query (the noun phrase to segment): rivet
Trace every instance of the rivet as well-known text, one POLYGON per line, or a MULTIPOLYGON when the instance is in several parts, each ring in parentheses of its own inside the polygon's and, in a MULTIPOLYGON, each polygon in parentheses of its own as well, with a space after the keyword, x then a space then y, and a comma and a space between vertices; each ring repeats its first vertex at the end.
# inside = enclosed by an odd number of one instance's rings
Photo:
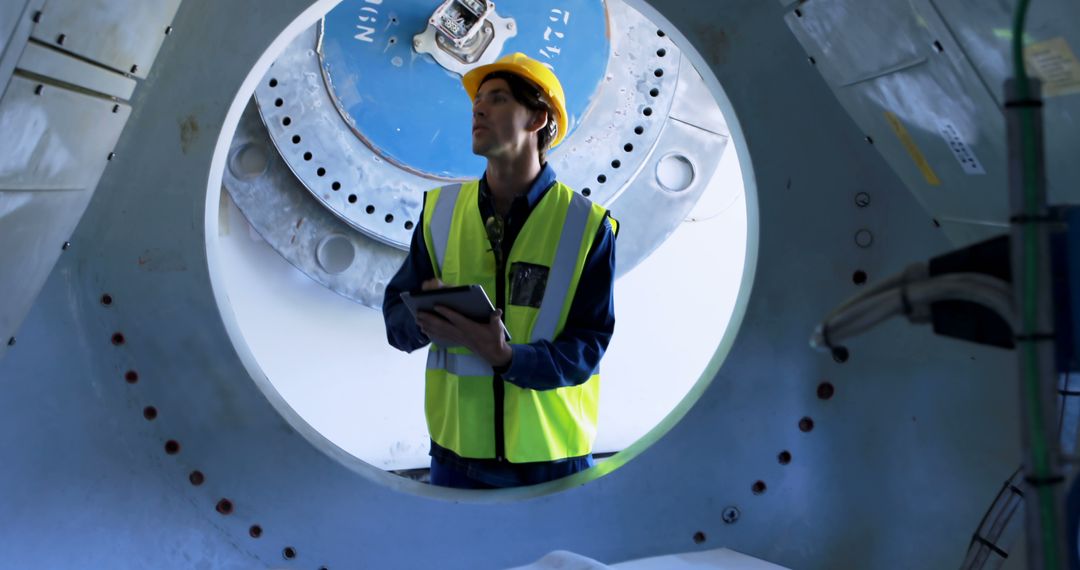
POLYGON ((817 395, 819 399, 824 400, 828 400, 832 398, 835 393, 835 387, 831 383, 826 381, 819 384, 817 391, 817 395))
POLYGON ((870 195, 866 192, 858 192, 855 197, 855 204, 860 208, 864 208, 870 205, 871 199, 870 195))
POLYGON ((738 508, 733 506, 729 506, 722 511, 722 520, 727 524, 732 524, 736 522, 740 518, 741 514, 738 508))
POLYGON ((71 242, 67 241, 62 244, 62 250, 68 250, 71 246, 72 245, 71 242))
POLYGON ((171 34, 173 30, 172 26, 166 26, 165 30, 164 31, 165 35, 167 35, 171 34))
POLYGON ((872 232, 866 229, 859 229, 855 235, 855 242, 858 247, 863 248, 869 248, 873 244, 874 238, 872 232))
POLYGON ((110 152, 107 156, 107 160, 109 161, 113 160, 116 156, 116 153, 114 152, 110 152))
POLYGON ((297 554, 295 548, 291 547, 285 547, 282 552, 284 558, 290 560, 295 558, 297 554))

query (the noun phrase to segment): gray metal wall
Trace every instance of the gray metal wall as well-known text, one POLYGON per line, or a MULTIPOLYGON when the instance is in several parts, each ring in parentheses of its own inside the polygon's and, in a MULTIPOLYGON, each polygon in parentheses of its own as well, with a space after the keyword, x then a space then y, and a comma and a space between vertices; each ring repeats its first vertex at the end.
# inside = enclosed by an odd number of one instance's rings
MULTIPOLYGON (((808 349, 807 339, 817 319, 853 292, 852 272, 864 269, 872 281, 951 246, 837 100, 783 20, 791 7, 759 0, 666 0, 653 3, 698 50, 727 92, 733 137, 746 166, 751 242, 742 302, 714 367, 681 409, 636 446, 596 470, 539 488, 472 494, 422 487, 341 457, 302 425, 271 393, 245 349, 229 340, 233 319, 214 291, 205 230, 214 231, 219 159, 252 85, 242 85, 271 41, 308 6, 300 0, 187 0, 176 15, 173 33, 134 99, 134 112, 86 214, 20 332, 18 344, 0 362, 0 453, 8 460, 0 474, 0 546, 10 567, 246 568, 263 565, 296 568, 494 568, 523 563, 560 547, 610 562, 655 554, 726 546, 785 565, 802 568, 896 568, 957 566, 986 507, 1019 462, 1012 354, 933 337, 928 330, 893 323, 850 343, 851 358, 842 363, 808 349), (853 236, 862 229, 874 234, 872 247, 858 247, 853 236), (817 397, 822 381, 836 388, 830 400, 817 397), (729 525, 721 513, 733 505, 742 515, 729 525), (776 459, 783 450, 793 457, 786 466, 776 459)), ((708 263, 708 243, 687 260, 708 263)), ((685 298, 708 284, 686 284, 685 298)))

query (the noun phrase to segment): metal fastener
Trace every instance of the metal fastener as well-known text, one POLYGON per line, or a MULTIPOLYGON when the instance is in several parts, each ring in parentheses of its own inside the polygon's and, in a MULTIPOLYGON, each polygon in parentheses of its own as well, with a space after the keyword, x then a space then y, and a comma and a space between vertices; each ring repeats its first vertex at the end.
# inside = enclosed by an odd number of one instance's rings
POLYGON ((722 520, 728 524, 732 524, 736 522, 739 518, 741 514, 738 508, 733 506, 729 506, 723 510, 722 515, 722 520))
POLYGON ((873 233, 866 229, 859 229, 855 235, 855 242, 858 247, 863 248, 869 248, 873 244, 874 238, 873 233))

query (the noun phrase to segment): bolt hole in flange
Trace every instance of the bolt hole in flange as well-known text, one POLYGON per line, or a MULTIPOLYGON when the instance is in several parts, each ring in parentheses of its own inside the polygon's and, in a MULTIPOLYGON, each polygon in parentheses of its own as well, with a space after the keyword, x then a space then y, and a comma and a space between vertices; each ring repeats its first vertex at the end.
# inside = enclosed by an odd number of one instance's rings
MULTIPOLYGON (((573 149, 593 162, 576 173, 568 164, 557 168, 560 178, 585 196, 610 205, 620 225, 620 252, 632 250, 628 236, 661 214, 665 204, 685 204, 662 242, 652 246, 637 267, 616 281, 619 330, 604 359, 605 375, 620 378, 642 376, 644 348, 684 353, 675 372, 680 386, 658 397, 642 397, 640 387, 619 393, 620 383, 604 385, 600 421, 609 440, 598 440, 596 452, 620 451, 668 417, 707 368, 721 342, 737 296, 746 251, 746 216, 742 170, 734 145, 718 146, 706 157, 695 139, 677 137, 671 108, 680 104, 696 111, 689 117, 715 117, 719 123, 687 126, 695 132, 729 134, 720 107, 708 100, 709 86, 699 85, 690 91, 683 82, 703 81, 679 47, 655 27, 637 26, 638 36, 626 39, 640 44, 633 82, 624 82, 626 99, 619 124, 601 145, 576 136, 574 128, 589 132, 583 123, 573 126, 566 142, 549 155, 552 162, 573 149), (698 312, 711 315, 707 328, 694 336, 693 347, 675 338, 658 348, 652 331, 684 326, 642 309, 658 286, 674 278, 718 284, 718 290, 698 312), (685 252, 704 241, 725 244, 711 264, 684 264, 685 252), (647 188, 654 201, 640 213, 620 210, 618 195, 630 196, 635 188, 647 188), (680 103, 680 98, 696 92, 707 98, 680 103)), ((297 280, 297 268, 283 259, 262 255, 274 251, 267 242, 248 238, 265 233, 248 222, 236 201, 215 199, 211 206, 228 209, 207 220, 220 228, 211 246, 219 248, 221 263, 212 272, 216 289, 225 279, 223 312, 234 314, 242 336, 260 370, 298 414, 339 446, 373 465, 390 470, 422 468, 427 462, 428 436, 423 422, 422 383, 399 383, 375 399, 332 396, 304 409, 295 394, 310 402, 312 386, 299 380, 317 374, 330 380, 342 374, 341 354, 375 364, 371 373, 403 378, 423 367, 424 351, 404 356, 386 345, 382 315, 312 281, 297 280), (287 330, 308 340, 310 358, 286 360, 273 331, 287 330), (353 424, 343 430, 341 417, 371 417, 370 429, 353 424), (355 401, 374 400, 369 411, 357 413, 355 401), (289 298, 274 298, 285 289, 289 298)), ((251 161, 243 144, 262 143, 259 138, 234 139, 235 156, 225 162, 227 174, 248 180, 276 180, 280 171, 299 182, 287 189, 310 192, 326 210, 363 232, 319 231, 302 244, 316 273, 342 279, 377 271, 379 265, 400 266, 403 249, 394 250, 368 237, 370 232, 413 232, 419 224, 418 211, 403 210, 399 198, 420 204, 421 193, 445 182, 429 180, 412 195, 399 194, 396 184, 366 171, 366 179, 353 178, 354 165, 343 160, 312 125, 309 102, 295 93, 302 78, 278 62, 256 87, 259 118, 266 129, 272 166, 263 173, 261 157, 251 161), (373 257, 373 252, 390 250, 397 257, 387 261, 373 257)), ((392 158, 375 153, 362 164, 397 168, 392 158)), ((358 289, 379 289, 385 282, 355 281, 358 289)), ((391 50, 412 50, 410 40, 390 45, 391 50)), ((387 35, 375 39, 381 50, 389 45, 387 35)), ((246 499, 231 489, 222 489, 238 502, 246 499)), ((424 150, 431 136, 411 143, 424 150)), ((610 11, 631 9, 607 2, 610 11)), ((308 231, 314 221, 306 217, 302 231, 308 231)), ((444 132, 432 146, 446 145, 444 132)), ((400 30, 410 23, 402 16, 400 30)), ((519 21, 519 36, 527 34, 519 21)))

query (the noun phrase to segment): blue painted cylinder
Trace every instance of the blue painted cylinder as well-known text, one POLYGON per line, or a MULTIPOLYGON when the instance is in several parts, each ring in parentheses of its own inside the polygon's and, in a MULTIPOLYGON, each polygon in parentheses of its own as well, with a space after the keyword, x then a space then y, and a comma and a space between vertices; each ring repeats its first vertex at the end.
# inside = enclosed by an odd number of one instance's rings
MULTIPOLYGON (((353 131, 379 154, 399 166, 437 178, 455 179, 480 177, 485 166, 484 159, 471 153, 471 104, 457 75, 438 64, 431 56, 413 50, 413 37, 425 30, 437 4, 428 0, 346 0, 325 16, 320 39, 323 70, 330 92, 353 131)), ((504 44, 500 56, 519 51, 550 65, 559 77, 566 94, 570 136, 587 109, 604 76, 610 48, 606 10, 602 0, 568 2, 505 0, 495 7, 500 17, 515 19, 516 35, 504 44)))

